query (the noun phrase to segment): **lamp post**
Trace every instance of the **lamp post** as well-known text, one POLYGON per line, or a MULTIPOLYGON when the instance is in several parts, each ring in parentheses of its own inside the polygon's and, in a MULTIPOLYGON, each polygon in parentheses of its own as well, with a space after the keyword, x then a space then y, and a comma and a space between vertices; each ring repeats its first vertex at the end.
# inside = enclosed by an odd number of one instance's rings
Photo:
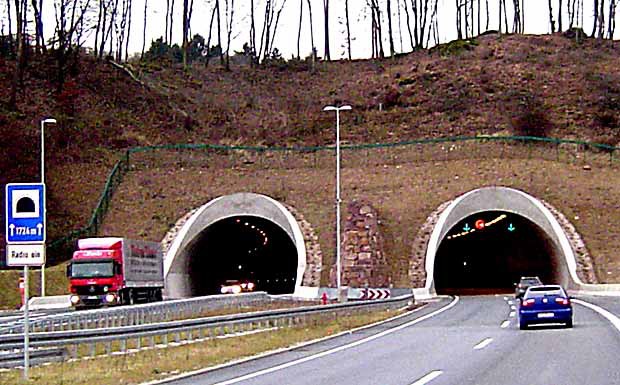
MULTIPOLYGON (((45 156, 44 158, 45 150, 45 137, 44 133, 46 124, 55 124, 57 123, 56 119, 50 118, 45 119, 41 120, 41 152, 40 150, 41 156, 41 184, 45 184, 45 156)), ((45 295, 45 263, 41 267, 41 296, 44 297, 45 295)))
POLYGON ((340 111, 352 109, 350 105, 345 105, 341 106, 327 106, 323 108, 323 111, 336 111, 336 255, 337 277, 337 282, 338 296, 340 296, 341 280, 341 246, 340 223, 340 206, 341 202, 340 193, 340 137, 339 130, 340 120, 339 115, 340 111))

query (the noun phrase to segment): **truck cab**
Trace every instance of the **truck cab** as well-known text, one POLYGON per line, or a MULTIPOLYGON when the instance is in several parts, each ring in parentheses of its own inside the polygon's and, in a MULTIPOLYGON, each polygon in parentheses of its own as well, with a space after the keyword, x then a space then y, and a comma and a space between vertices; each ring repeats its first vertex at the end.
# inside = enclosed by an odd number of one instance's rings
POLYGON ((125 238, 104 237, 102 238, 88 238, 78 240, 78 248, 73 254, 71 262, 67 267, 67 276, 70 281, 71 303, 76 308, 111 306, 122 304, 132 304, 136 302, 146 302, 162 300, 163 276, 161 251, 158 244, 150 242, 129 240, 125 238))

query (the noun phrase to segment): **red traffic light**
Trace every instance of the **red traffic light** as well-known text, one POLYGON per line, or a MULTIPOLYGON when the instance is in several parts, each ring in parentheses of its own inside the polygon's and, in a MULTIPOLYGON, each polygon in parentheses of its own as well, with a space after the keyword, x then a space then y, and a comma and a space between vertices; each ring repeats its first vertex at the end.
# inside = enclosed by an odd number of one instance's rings
POLYGON ((475 222, 475 228, 478 230, 482 230, 485 226, 485 221, 481 219, 480 219, 475 222))

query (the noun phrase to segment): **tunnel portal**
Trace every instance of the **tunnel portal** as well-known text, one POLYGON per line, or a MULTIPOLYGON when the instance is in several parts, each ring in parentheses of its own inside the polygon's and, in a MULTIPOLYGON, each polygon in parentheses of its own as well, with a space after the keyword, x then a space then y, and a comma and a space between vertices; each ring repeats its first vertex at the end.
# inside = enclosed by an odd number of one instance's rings
POLYGON ((191 284, 191 296, 198 296, 220 294, 221 285, 228 280, 250 281, 255 284, 255 291, 265 291, 271 294, 294 293, 298 261, 296 246, 285 231, 272 221, 256 216, 235 216, 219 220, 205 228, 196 238, 194 243, 188 249, 189 276, 191 284))
POLYGON ((456 223, 445 235, 438 248, 435 260, 435 287, 438 294, 480 294, 513 292, 515 284, 521 276, 539 276, 544 283, 561 283, 560 268, 557 264, 558 254, 551 239, 539 226, 522 216, 513 213, 501 211, 488 211, 473 214, 456 223))

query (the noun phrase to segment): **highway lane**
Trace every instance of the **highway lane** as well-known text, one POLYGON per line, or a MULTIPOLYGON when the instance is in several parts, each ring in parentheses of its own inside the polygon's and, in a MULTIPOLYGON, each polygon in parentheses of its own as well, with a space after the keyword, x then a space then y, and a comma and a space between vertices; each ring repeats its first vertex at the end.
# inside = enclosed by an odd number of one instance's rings
POLYGON ((449 385, 459 384, 484 385, 511 384, 517 385, 584 384, 620 384, 620 371, 615 364, 620 351, 620 333, 605 318, 588 308, 575 304, 575 327, 571 329, 542 327, 524 331, 519 331, 512 297, 504 296, 462 297, 452 302, 445 300, 395 322, 302 348, 172 381, 166 384, 250 384, 254 385, 277 384, 312 385, 318 384, 449 385), (425 318, 443 306, 453 306, 430 318, 425 318))

